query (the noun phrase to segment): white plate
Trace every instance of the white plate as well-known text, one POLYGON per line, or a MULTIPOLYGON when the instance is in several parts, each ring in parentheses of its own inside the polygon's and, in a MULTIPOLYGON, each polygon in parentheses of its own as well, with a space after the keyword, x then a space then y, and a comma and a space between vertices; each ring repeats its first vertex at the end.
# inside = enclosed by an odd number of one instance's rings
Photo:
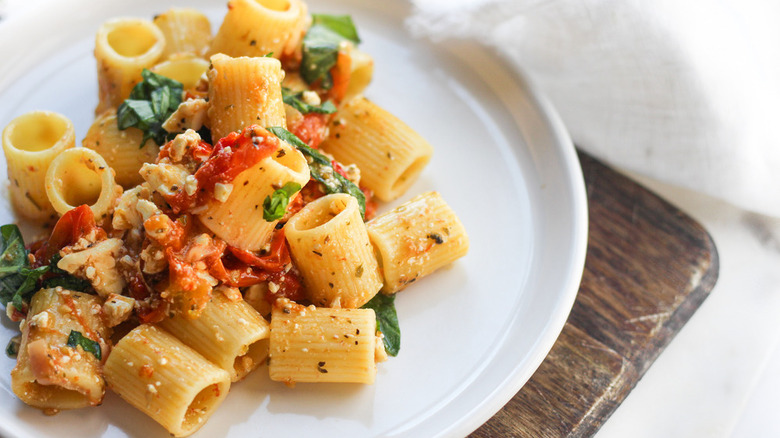
MULTIPOLYGON (((294 390, 270 381, 262 368, 235 387, 197 437, 345 436, 455 436, 467 434, 492 416, 529 379, 556 340, 574 301, 584 262, 587 234, 586 196, 579 164, 568 135, 550 106, 530 85, 491 54, 474 45, 462 43, 431 44, 411 38, 402 24, 411 7, 401 1, 311 0, 310 11, 352 13, 364 41, 361 47, 376 58, 376 72, 367 95, 409 123, 435 146, 434 158, 419 180, 397 204, 425 190, 438 190, 463 220, 472 241, 469 254, 446 269, 407 288, 396 300, 403 335, 400 355, 379 365, 376 385, 299 384, 294 390)), ((117 15, 151 16, 164 10, 159 1, 105 1, 72 0, 47 2, 0 25, 0 127, 26 111, 43 108, 60 112, 73 119, 80 140, 92 121, 97 93, 95 66, 92 54, 94 33, 101 21, 117 15)), ((18 401, 11 392, 9 374, 15 362, 3 356, 0 360, 0 432, 21 437, 100 436, 168 437, 162 428, 109 392, 102 407, 66 412, 48 417, 18 401)), ((206 12, 217 26, 224 14, 225 1, 172 1, 171 5, 195 7, 206 12)), ((0 223, 12 222, 5 187, 0 195, 0 223)), ((4 318, 0 334, 2 346, 13 335, 15 327, 4 318)))

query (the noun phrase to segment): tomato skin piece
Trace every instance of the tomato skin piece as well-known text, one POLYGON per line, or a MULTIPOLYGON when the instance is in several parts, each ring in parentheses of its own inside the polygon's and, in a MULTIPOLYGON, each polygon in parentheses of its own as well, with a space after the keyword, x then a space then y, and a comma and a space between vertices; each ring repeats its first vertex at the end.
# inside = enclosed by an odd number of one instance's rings
POLYGON ((317 113, 309 113, 304 115, 298 122, 293 125, 289 126, 289 130, 300 139, 309 146, 316 149, 322 142, 325 138, 329 116, 330 115, 317 113))
POLYGON ((339 162, 335 160, 331 160, 331 167, 332 165, 334 171, 339 174, 343 177, 348 179, 348 176, 346 170, 343 165, 339 162))
POLYGON ((348 89, 351 78, 352 60, 348 50, 339 50, 336 65, 329 71, 333 80, 333 86, 328 92, 328 97, 333 100, 337 104, 341 102, 344 98, 348 89))
POLYGON ((298 274, 292 270, 291 271, 274 273, 270 274, 268 280, 273 282, 278 286, 278 290, 275 292, 267 291, 265 299, 272 304, 279 298, 287 298, 298 303, 306 300, 305 290, 298 274))
POLYGON ((271 242, 269 254, 262 256, 258 256, 251 252, 230 246, 228 246, 228 250, 240 261, 247 265, 271 272, 278 272, 284 269, 291 261, 289 250, 287 246, 284 234, 284 228, 275 231, 271 242))
POLYGON ((57 222, 54 227, 48 240, 42 244, 38 242, 32 244, 31 247, 37 247, 34 253, 34 259, 31 265, 34 268, 49 264, 52 257, 65 247, 75 244, 78 240, 96 230, 97 232, 96 239, 101 240, 108 237, 104 230, 96 225, 94 215, 90 207, 86 204, 74 208, 65 213, 57 222))
POLYGON ((147 232, 151 234, 153 230, 163 229, 168 231, 161 237, 152 239, 162 246, 179 251, 184 248, 188 241, 191 233, 192 226, 195 220, 193 216, 185 214, 173 221, 168 215, 155 215, 146 220, 143 225, 147 232))
POLYGON ((246 287, 266 281, 273 282, 279 287, 275 293, 268 292, 265 298, 271 302, 277 298, 286 297, 297 302, 305 299, 303 285, 295 269, 287 267, 291 262, 288 246, 284 237, 284 228, 275 231, 269 253, 263 256, 259 256, 251 252, 229 247, 224 256, 213 264, 210 271, 211 275, 230 286, 237 287, 246 287))
POLYGON ((140 270, 133 273, 128 280, 128 290, 132 298, 136 300, 145 300, 151 296, 151 292, 143 278, 142 274, 140 270))
POLYGON ((374 194, 372 190, 361 186, 360 188, 364 195, 365 199, 365 221, 368 221, 375 217, 378 207, 378 203, 374 198, 374 194))

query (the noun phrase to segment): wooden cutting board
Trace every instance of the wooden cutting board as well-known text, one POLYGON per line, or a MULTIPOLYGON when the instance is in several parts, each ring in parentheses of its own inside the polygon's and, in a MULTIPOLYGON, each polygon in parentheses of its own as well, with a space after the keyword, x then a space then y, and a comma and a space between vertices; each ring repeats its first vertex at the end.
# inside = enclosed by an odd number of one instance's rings
POLYGON ((692 315, 710 292, 718 276, 718 255, 712 239, 698 223, 644 188, 581 152, 580 158, 588 194, 589 214, 589 240, 584 272, 576 301, 560 336, 545 360, 526 385, 491 419, 470 436, 475 437, 580 437, 593 435, 624 399, 660 353, 692 315))

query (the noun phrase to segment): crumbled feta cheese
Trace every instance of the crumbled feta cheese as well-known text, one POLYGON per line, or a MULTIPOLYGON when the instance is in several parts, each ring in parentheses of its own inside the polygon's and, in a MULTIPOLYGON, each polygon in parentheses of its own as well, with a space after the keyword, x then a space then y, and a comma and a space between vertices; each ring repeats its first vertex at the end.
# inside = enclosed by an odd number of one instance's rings
POLYGON ((318 106, 321 104, 321 100, 318 94, 313 91, 307 90, 302 93, 302 99, 306 104, 314 106, 318 106))
POLYGON ((32 316, 34 317, 29 318, 28 323, 30 327, 36 327, 41 329, 45 329, 49 327, 49 312, 45 311, 32 316))
POLYGON ((144 221, 155 215, 163 213, 159 208, 158 208, 156 204, 148 200, 140 199, 135 206, 136 210, 141 216, 144 221))
POLYGON ((112 293, 119 294, 127 283, 116 268, 116 260, 124 256, 125 252, 122 240, 117 238, 111 238, 97 243, 89 248, 64 255, 56 266, 78 277, 87 278, 100 296, 106 296, 112 293))
POLYGON ((124 192, 122 196, 120 197, 113 216, 112 223, 112 227, 117 230, 128 230, 141 228, 144 220, 136 205, 143 200, 149 202, 151 197, 151 192, 147 184, 142 184, 124 192))
POLYGON ((185 187, 185 192, 190 196, 194 195, 197 190, 198 185, 198 181, 195 177, 194 175, 189 175, 185 178, 185 182, 184 189, 185 187))
MULTIPOLYGON (((188 150, 198 145, 201 140, 201 138, 195 130, 191 129, 187 129, 184 133, 178 134, 171 143, 171 146, 169 150, 169 158, 171 162, 176 163, 181 162, 188 150)), ((187 101, 191 104, 193 101, 187 101)), ((199 127, 195 129, 201 129, 199 127)))
POLYGON ((187 169, 179 165, 164 163, 155 164, 149 163, 145 163, 141 168, 139 172, 144 179, 149 185, 151 189, 165 196, 172 196, 179 191, 183 189, 186 183, 185 179, 190 174, 187 169))
POLYGON ((149 274, 155 274, 164 271, 167 267, 167 262, 161 249, 162 247, 155 243, 153 243, 145 247, 141 252, 140 257, 143 262, 143 272, 149 274))
POLYGON ((128 319, 131 315, 136 301, 132 298, 116 294, 110 294, 107 298, 102 308, 105 322, 109 327, 114 327, 128 319))
POLYGON ((223 284, 218 286, 213 290, 216 292, 222 293, 229 301, 234 302, 241 301, 242 297, 240 290, 235 287, 231 287, 223 284))
POLYGON ((231 193, 233 189, 233 185, 228 183, 229 184, 216 183, 214 190, 214 198, 218 201, 223 203, 226 202, 231 193))
POLYGON ((172 113, 162 126, 167 132, 180 132, 184 130, 198 130, 205 124, 208 114, 209 103, 204 99, 188 99, 180 104, 176 111, 172 113))

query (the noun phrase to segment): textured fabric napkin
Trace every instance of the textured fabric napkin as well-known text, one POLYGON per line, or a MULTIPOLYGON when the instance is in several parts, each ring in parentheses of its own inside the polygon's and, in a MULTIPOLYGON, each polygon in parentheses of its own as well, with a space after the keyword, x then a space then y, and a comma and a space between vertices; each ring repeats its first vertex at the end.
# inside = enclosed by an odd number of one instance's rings
POLYGON ((511 62, 526 72, 552 101, 579 147, 616 167, 718 197, 749 210, 780 217, 780 19, 780 2, 772 0, 724 0, 720 1, 668 0, 414 0, 415 10, 408 23, 413 32, 436 39, 452 37, 478 39, 495 48, 511 62))

